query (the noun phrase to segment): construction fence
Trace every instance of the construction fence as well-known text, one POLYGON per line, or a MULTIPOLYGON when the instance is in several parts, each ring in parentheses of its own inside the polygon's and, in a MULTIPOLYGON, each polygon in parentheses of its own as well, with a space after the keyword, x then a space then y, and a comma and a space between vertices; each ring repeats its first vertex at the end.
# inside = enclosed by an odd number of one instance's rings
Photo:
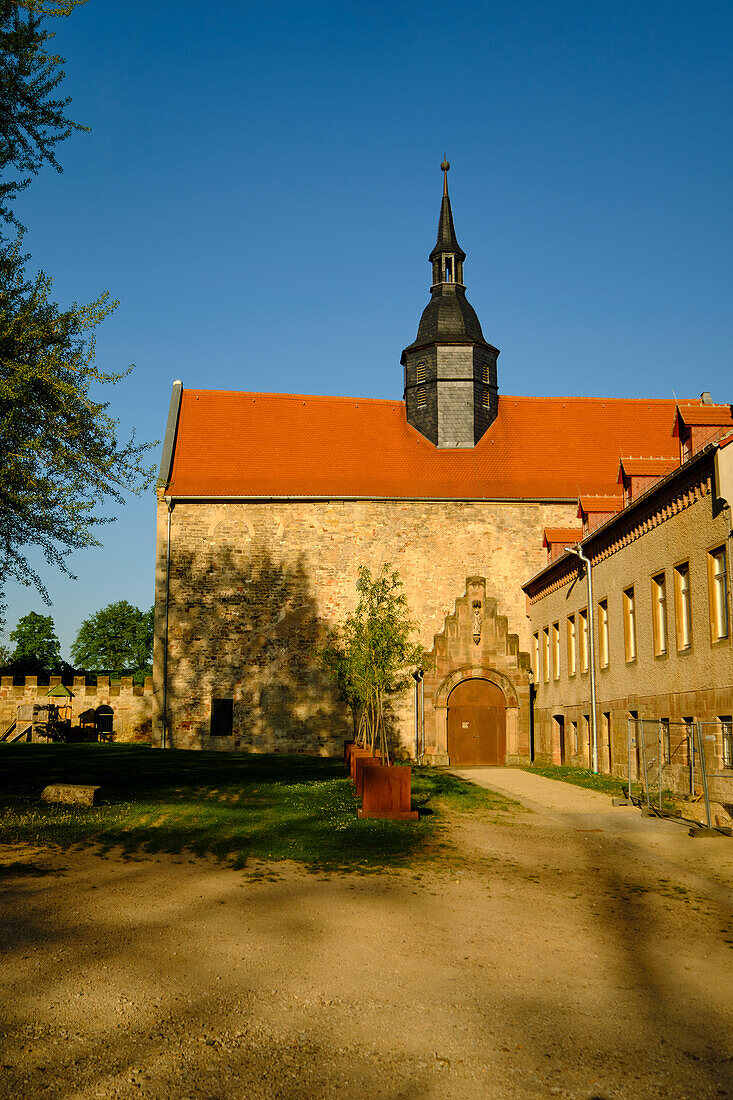
POLYGON ((698 803, 708 826, 715 825, 715 803, 733 818, 733 724, 730 720, 708 721, 628 718, 628 750, 627 773, 630 795, 662 811, 673 795, 683 796, 693 803, 698 803))

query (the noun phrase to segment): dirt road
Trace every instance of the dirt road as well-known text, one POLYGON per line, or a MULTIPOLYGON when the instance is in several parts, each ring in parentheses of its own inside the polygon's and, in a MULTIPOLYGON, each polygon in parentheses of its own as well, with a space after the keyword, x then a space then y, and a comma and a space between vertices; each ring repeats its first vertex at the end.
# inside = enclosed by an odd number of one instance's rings
POLYGON ((461 855, 446 872, 319 876, 280 863, 257 878, 198 860, 151 856, 135 860, 19 848, 1 852, 0 939, 3 956, 0 1095, 4 1097, 125 1098, 415 1098, 682 1098, 733 1097, 733 920, 730 904, 732 842, 688 841, 687 856, 676 861, 650 841, 597 825, 608 800, 574 824, 570 814, 529 798, 536 809, 490 820, 465 817, 455 827, 461 855))

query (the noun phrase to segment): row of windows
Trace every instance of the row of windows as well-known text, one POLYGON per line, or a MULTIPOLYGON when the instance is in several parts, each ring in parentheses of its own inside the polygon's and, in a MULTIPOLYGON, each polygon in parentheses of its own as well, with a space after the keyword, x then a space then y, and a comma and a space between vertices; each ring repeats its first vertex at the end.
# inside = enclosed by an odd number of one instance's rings
MULTIPOLYGON (((707 554, 709 622, 711 642, 715 644, 729 638, 729 605, 725 546, 719 546, 707 554)), ((675 641, 677 651, 681 653, 691 649, 693 632, 690 563, 686 560, 673 568, 675 641)), ((549 683, 551 677, 558 681, 560 674, 560 621, 533 635, 533 665, 535 681, 539 682, 541 665, 544 682, 549 683)), ((588 671, 589 655, 588 610, 584 609, 567 617, 566 628, 567 676, 575 676, 579 662, 581 674, 588 671)), ((651 578, 652 633, 654 656, 665 656, 668 651, 667 571, 662 571, 651 578)), ((624 632, 624 654, 627 664, 637 659, 637 616, 635 587, 631 586, 622 592, 622 608, 624 632)), ((609 614, 608 598, 598 601, 598 664, 601 669, 608 668, 610 663, 609 614)))
MULTIPOLYGON (((685 717, 682 722, 672 723, 669 718, 659 718, 659 732, 663 763, 689 766, 694 723, 694 717, 685 717)), ((726 770, 733 769, 733 718, 729 715, 718 716, 717 722, 721 739, 719 743, 723 766, 726 770)), ((591 728, 589 715, 583 715, 582 735, 579 729, 579 721, 570 720, 570 746, 573 756, 581 755, 580 737, 583 737, 582 752, 590 759, 591 728)), ((604 762, 610 771, 614 765, 611 731, 611 712, 602 712, 599 733, 599 758, 606 757, 604 762)), ((560 724, 560 748, 561 762, 564 763, 565 751, 564 720, 558 715, 554 721, 560 724)), ((637 773, 640 768, 639 735, 638 729, 633 735, 636 745, 637 773)), ((638 727, 638 712, 630 711, 629 716, 638 727)))

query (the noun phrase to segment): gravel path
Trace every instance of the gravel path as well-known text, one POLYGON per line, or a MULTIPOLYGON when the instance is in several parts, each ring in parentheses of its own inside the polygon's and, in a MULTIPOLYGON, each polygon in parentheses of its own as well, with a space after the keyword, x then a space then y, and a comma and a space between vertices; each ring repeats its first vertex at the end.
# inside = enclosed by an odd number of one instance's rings
MULTIPOLYGON (((543 780, 540 786, 512 791, 532 808, 483 818, 465 815, 451 830, 459 855, 439 874, 429 870, 372 875, 322 875, 284 864, 236 872, 207 861, 165 856, 134 859, 19 847, 0 851, 0 942, 2 957, 1 1097, 121 1098, 382 1098, 394 1100, 566 1097, 582 1100, 733 1097, 733 924, 728 841, 695 841, 657 821, 628 826, 633 811, 608 809, 608 798, 543 780)), ((505 791, 523 772, 478 777, 505 791)))

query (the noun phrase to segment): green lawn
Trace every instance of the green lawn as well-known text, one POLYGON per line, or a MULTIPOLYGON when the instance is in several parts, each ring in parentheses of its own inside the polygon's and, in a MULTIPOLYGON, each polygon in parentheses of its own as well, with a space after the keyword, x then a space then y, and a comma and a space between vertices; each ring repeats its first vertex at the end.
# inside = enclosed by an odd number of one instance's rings
POLYGON ((562 781, 615 796, 622 794, 622 787, 626 786, 626 781, 599 774, 595 774, 590 770, 571 766, 551 765, 529 765, 522 768, 523 770, 549 778, 562 781))
POLYGON ((0 842, 24 841, 66 847, 95 844, 107 849, 119 846, 126 852, 161 852, 212 855, 239 868, 250 860, 294 860, 314 868, 367 870, 449 860, 454 853, 444 827, 452 815, 469 811, 508 821, 520 807, 504 797, 430 768, 413 768, 413 807, 420 811, 420 821, 410 823, 356 819, 358 802, 340 761, 322 758, 193 751, 162 751, 136 745, 0 745, 0 842), (97 783, 103 787, 103 804, 94 808, 53 807, 38 803, 41 790, 51 782, 97 783))
MULTIPOLYGON (((594 773, 590 770, 571 766, 549 765, 530 765, 521 769, 545 777, 570 783, 582 787, 606 793, 612 796, 621 796, 628 785, 627 780, 594 773)), ((662 790, 662 808, 667 814, 679 814, 672 790, 662 790)), ((633 793, 636 798, 642 794, 640 786, 636 781, 633 785, 633 793)), ((655 788, 650 794, 651 800, 656 807, 658 792, 655 788)))

